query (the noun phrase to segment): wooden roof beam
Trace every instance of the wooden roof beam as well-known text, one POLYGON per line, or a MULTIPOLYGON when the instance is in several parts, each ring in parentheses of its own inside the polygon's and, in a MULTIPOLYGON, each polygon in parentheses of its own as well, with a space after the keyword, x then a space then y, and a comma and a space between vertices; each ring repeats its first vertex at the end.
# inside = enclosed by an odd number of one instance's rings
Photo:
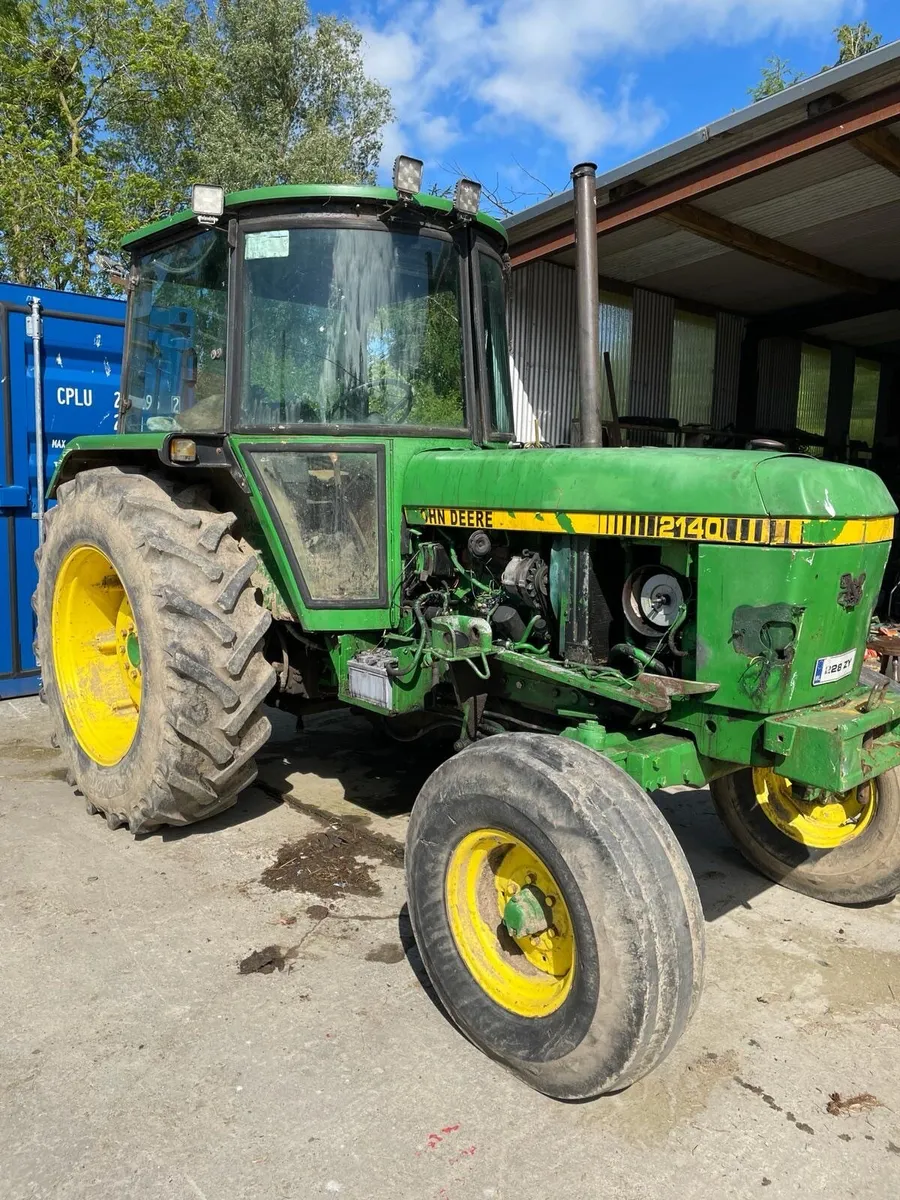
POLYGON ((825 299, 787 307, 752 317, 753 322, 765 326, 769 334, 800 332, 889 311, 900 309, 900 285, 893 283, 877 294, 849 292, 825 299))
POLYGON ((765 262, 802 274, 844 291, 854 291, 878 294, 887 286, 885 282, 838 265, 770 237, 754 231, 693 205, 679 204, 658 213, 659 217, 696 235, 765 262))
POLYGON ((880 166, 900 177, 900 140, 887 129, 877 128, 859 135, 852 143, 865 155, 880 166))

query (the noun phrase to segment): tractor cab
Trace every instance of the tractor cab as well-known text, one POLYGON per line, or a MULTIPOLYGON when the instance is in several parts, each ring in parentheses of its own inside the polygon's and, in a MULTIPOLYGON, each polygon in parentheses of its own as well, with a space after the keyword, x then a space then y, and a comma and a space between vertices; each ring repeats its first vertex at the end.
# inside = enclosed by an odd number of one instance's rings
POLYGON ((229 196, 219 216, 184 213, 125 239, 133 258, 129 364, 122 432, 188 432, 208 435, 258 430, 315 435, 437 436, 472 440, 511 438, 512 420, 503 295, 505 235, 497 222, 440 198, 376 188, 306 186, 263 189, 229 196))

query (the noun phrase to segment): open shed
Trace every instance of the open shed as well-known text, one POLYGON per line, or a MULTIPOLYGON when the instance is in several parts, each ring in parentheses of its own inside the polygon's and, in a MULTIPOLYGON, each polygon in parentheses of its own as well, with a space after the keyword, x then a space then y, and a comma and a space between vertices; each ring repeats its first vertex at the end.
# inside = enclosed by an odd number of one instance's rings
MULTIPOLYGON (((810 452, 872 465, 899 491, 900 366, 900 42, 825 72, 596 178, 601 350, 608 351, 620 414, 632 440, 744 445, 749 436, 769 434, 810 452)), ((518 435, 526 441, 569 442, 577 415, 573 195, 569 190, 507 219, 512 273, 510 332, 518 435)))

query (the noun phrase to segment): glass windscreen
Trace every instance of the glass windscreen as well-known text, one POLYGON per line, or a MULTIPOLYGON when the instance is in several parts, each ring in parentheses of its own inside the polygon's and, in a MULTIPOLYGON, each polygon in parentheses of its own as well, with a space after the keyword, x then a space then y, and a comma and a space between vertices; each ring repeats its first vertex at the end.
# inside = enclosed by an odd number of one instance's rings
POLYGON ((294 228, 246 233, 244 241, 241 425, 268 427, 301 424, 361 424, 453 429, 465 426, 460 308, 459 255, 452 242, 423 235, 367 229, 294 228))
POLYGON ((227 237, 221 230, 209 229, 137 260, 139 280, 132 294, 131 327, 124 424, 126 432, 178 430, 215 433, 224 426, 228 261, 227 237))
POLYGON ((484 331, 484 349, 487 377, 490 429, 495 432, 511 433, 513 429, 510 365, 506 322, 505 291, 502 266, 495 258, 482 253, 479 258, 482 312, 484 331))

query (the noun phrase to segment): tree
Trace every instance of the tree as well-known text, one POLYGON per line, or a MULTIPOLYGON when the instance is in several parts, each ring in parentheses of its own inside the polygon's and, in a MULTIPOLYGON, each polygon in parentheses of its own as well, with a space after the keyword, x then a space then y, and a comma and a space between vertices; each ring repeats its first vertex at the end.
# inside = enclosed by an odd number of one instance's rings
POLYGON ((342 182, 372 179, 380 148, 380 129, 391 116, 388 93, 363 74, 359 33, 348 23, 328 18, 313 23, 304 0, 109 0, 0 0, 0 30, 5 48, 0 81, 0 275, 25 283, 98 291, 108 290, 97 260, 115 254, 124 232, 184 205, 190 183, 202 179, 234 188, 299 180, 342 182))
POLYGON ((393 115, 388 91, 365 76, 360 53, 361 35, 350 23, 326 16, 312 23, 306 0, 220 0, 207 38, 222 67, 217 90, 207 101, 197 132, 197 165, 202 178, 234 189, 289 182, 374 182, 381 141, 380 131, 393 115))
POLYGON ((182 0, 158 6, 153 0, 22 0, 0 12, 5 54, 0 82, 0 272, 19 281, 59 287, 92 287, 95 255, 115 251, 119 239, 136 216, 153 213, 174 199, 181 189, 124 160, 115 127, 142 121, 151 126, 183 123, 198 98, 198 57, 185 35, 188 14, 182 0))
POLYGON ((856 59, 880 47, 883 40, 881 34, 874 33, 868 23, 864 21, 854 26, 847 24, 841 25, 834 30, 839 50, 839 56, 835 65, 839 65, 856 59))
POLYGON ((754 88, 748 89, 749 94, 755 102, 779 93, 802 78, 802 73, 791 68, 789 62, 777 56, 771 55, 767 60, 762 70, 760 80, 754 88))
MULTIPOLYGON (((835 28, 833 32, 837 43, 838 57, 835 63, 823 65, 822 72, 860 57, 878 48, 882 43, 882 35, 874 33, 867 22, 861 22, 854 26, 847 24, 835 28)), ((759 82, 747 92, 756 101, 778 93, 805 77, 803 73, 792 69, 787 61, 773 55, 768 58, 762 70, 759 82)))

